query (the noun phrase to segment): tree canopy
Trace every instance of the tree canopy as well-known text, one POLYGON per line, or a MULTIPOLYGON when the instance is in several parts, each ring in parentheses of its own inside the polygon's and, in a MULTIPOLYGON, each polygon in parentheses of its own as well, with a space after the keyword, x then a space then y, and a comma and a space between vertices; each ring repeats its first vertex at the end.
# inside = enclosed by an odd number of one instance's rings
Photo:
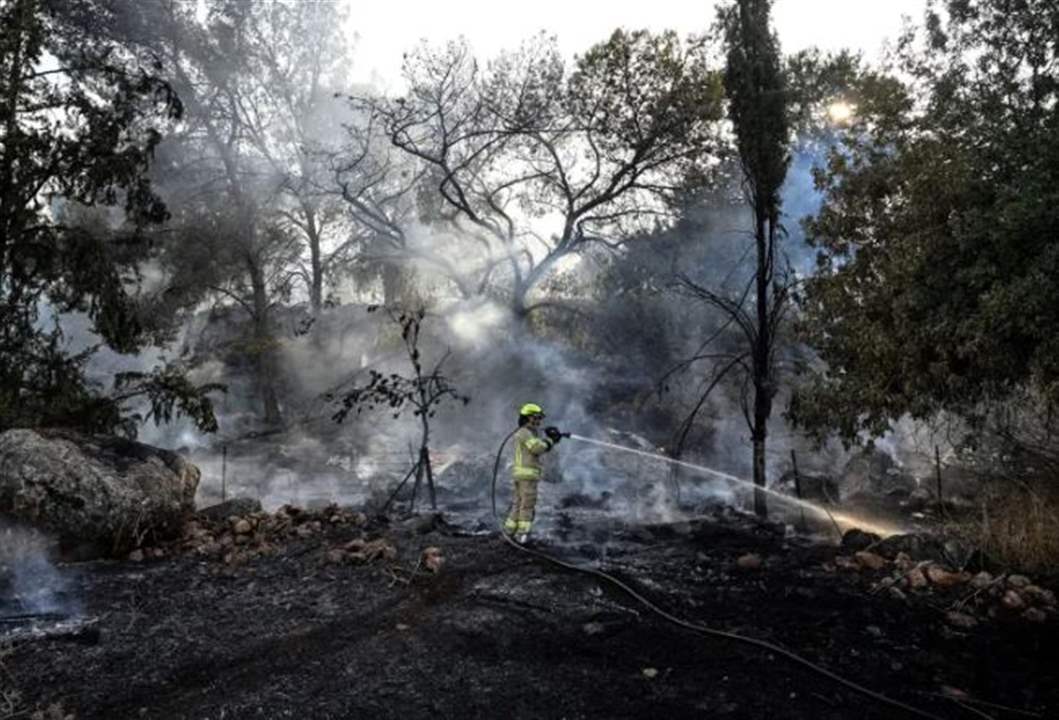
POLYGON ((474 276, 456 280, 465 294, 488 290, 497 275, 507 271, 512 309, 521 316, 535 308, 526 298, 564 257, 592 245, 618 246, 632 232, 650 229, 688 188, 707 174, 720 148, 721 89, 719 72, 711 69, 704 41, 683 42, 674 32, 618 31, 586 52, 568 68, 553 39, 541 35, 516 52, 503 54, 483 68, 474 60, 465 44, 453 43, 441 49, 425 47, 407 58, 405 72, 410 89, 403 98, 374 104, 394 145, 428 167, 427 181, 437 191, 428 208, 473 244, 459 264, 474 276))
POLYGON ((835 428, 846 440, 887 431, 891 421, 906 414, 923 419, 945 409, 974 420, 992 403, 1029 387, 1054 403, 1059 397, 1059 158, 1059 6, 1048 0, 1009 3, 992 0, 951 0, 931 5, 924 28, 903 36, 891 73, 862 78, 857 117, 816 178, 826 200, 820 213, 808 222, 808 237, 819 248, 819 271, 806 282, 803 305, 805 338, 826 366, 815 373, 792 402, 792 418, 821 434, 835 428))
POLYGON ((192 386, 173 382, 173 368, 150 375, 125 375, 121 396, 108 397, 85 378, 84 367, 93 350, 69 352, 57 318, 60 313, 85 313, 103 343, 122 353, 134 353, 156 336, 135 295, 140 265, 152 252, 147 228, 167 219, 166 209, 151 187, 146 173, 163 130, 181 115, 182 107, 169 85, 158 77, 158 66, 143 48, 118 42, 109 33, 122 11, 119 3, 102 0, 8 0, 0 5, 0 172, 0 427, 58 424, 101 430, 123 425, 124 401, 143 393, 163 416, 172 410, 171 397, 206 430, 214 426, 209 400, 192 386), (80 223, 85 208, 96 208, 95 223, 80 223), (179 400, 163 388, 179 389, 179 400))

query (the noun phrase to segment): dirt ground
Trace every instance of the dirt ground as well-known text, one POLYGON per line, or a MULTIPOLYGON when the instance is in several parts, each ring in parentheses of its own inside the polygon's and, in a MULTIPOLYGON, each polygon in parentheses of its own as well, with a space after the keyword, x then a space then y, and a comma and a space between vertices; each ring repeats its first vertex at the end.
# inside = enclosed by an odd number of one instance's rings
MULTIPOLYGON (((510 548, 494 534, 472 534, 442 523, 429 530, 415 519, 402 524, 326 528, 317 536, 291 540, 274 554, 234 567, 188 554, 157 561, 82 564, 71 567, 90 632, 19 642, 5 664, 29 706, 56 702, 79 719, 219 720, 227 718, 668 718, 901 718, 901 712, 860 696, 782 658, 738 643, 703 637, 674 627, 595 578, 555 567, 510 548), (388 538, 398 548, 398 559, 367 564, 329 564, 326 552, 361 534, 388 538), (440 547, 445 563, 437 574, 415 569, 423 547, 440 547)), ((784 536, 780 529, 729 515, 670 526, 599 530, 611 534, 604 559, 596 542, 568 543, 552 550, 575 562, 601 567, 623 578, 674 614, 691 621, 775 642, 868 687, 944 718, 1059 717, 1059 624, 1053 614, 1043 624, 1001 616, 962 630, 945 623, 945 612, 968 588, 910 594, 904 600, 871 590, 880 573, 834 568, 837 548, 784 536), (762 566, 744 570, 735 561, 749 552, 760 555, 762 566)))

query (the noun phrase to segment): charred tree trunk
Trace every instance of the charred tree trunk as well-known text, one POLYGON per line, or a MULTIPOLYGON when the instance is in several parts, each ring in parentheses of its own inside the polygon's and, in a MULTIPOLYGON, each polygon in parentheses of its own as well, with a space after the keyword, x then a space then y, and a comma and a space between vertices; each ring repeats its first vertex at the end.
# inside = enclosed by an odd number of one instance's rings
POLYGON ((765 493, 762 489, 766 484, 766 453, 767 427, 772 405, 770 356, 771 346, 769 307, 770 261, 772 238, 771 228, 767 228, 767 219, 760 212, 756 221, 755 234, 757 247, 756 308, 757 335, 752 358, 754 400, 752 436, 753 448, 754 511, 761 518, 767 517, 767 505, 765 493))
POLYGON ((753 396, 752 411, 744 405, 753 440, 753 470, 755 489, 755 512, 762 517, 767 515, 765 492, 767 426, 776 389, 773 364, 775 333, 783 313, 786 290, 774 285, 776 252, 782 187, 790 161, 789 147, 791 131, 787 107, 786 81, 778 42, 770 26, 771 0, 735 0, 723 13, 727 52, 725 83, 744 179, 744 188, 755 219, 756 266, 755 287, 756 313, 745 321, 754 327, 745 329, 750 344, 751 366, 749 370, 753 396))
POLYGON ((387 305, 395 306, 400 305, 404 298, 405 288, 405 272, 398 264, 391 262, 387 262, 382 269, 381 275, 384 300, 387 305))
POLYGON ((422 432, 419 462, 420 466, 420 473, 424 474, 426 479, 432 510, 437 511, 436 497, 436 493, 429 453, 429 437, 430 431, 429 424, 428 411, 429 405, 425 403, 427 399, 425 393, 421 392, 420 394, 424 409, 420 414, 422 432))
MULTIPOLYGON (((13 244, 17 230, 17 220, 20 210, 15 179, 14 152, 2 152, 0 158, 0 239, 0 288, 7 285, 7 256, 9 243, 13 244)), ((5 142, 10 143, 18 142, 21 134, 17 125, 19 93, 22 91, 24 31, 30 9, 29 3, 19 3, 18 8, 18 23, 15 28, 7 29, 15 39, 12 50, 7 85, 8 94, 4 99, 6 120, 4 130, 5 142)))
POLYGON ((267 283, 263 268, 253 255, 249 255, 247 259, 249 277, 251 281, 253 300, 253 352, 256 356, 257 372, 257 382, 261 400, 265 425, 272 427, 280 425, 282 420, 276 385, 278 375, 274 344, 271 328, 267 283))
MULTIPOLYGON (((318 317, 322 309, 323 301, 324 267, 322 246, 325 220, 320 218, 318 209, 311 200, 303 196, 299 198, 304 224, 296 223, 304 233, 310 254, 310 273, 308 290, 311 310, 314 317, 318 317)), ((310 172, 303 163, 302 172, 306 175, 310 172)))
POLYGON ((524 283, 517 280, 511 291, 510 309, 517 328, 524 329, 528 327, 528 322, 530 314, 526 299, 530 288, 524 283))
POLYGON ((321 244, 321 240, 318 233, 310 233, 309 238, 310 260, 311 264, 310 297, 311 310, 314 316, 319 316, 322 310, 323 300, 323 266, 321 244))

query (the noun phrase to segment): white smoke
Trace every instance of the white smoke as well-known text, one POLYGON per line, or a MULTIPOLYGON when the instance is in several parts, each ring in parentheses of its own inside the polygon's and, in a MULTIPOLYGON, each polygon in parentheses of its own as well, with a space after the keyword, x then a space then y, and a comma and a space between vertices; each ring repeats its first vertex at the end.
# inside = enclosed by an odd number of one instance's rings
POLYGON ((74 614, 78 609, 69 594, 70 583, 51 562, 48 555, 52 550, 52 544, 45 535, 36 530, 0 521, 0 611, 15 614, 74 614))
POLYGON ((497 335, 510 320, 510 312, 493 302, 483 299, 476 301, 471 301, 454 303, 447 311, 445 319, 454 339, 465 347, 481 349, 484 344, 495 342, 497 335))

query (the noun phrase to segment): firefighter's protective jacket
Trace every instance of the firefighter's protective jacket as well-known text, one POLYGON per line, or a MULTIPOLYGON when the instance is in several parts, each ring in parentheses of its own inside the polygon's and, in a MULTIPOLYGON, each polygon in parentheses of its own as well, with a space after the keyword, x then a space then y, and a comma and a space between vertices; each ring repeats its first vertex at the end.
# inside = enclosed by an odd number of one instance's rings
POLYGON ((539 480, 542 475, 541 455, 551 449, 551 443, 538 437, 530 428, 524 426, 515 433, 515 453, 513 471, 514 480, 539 480))

